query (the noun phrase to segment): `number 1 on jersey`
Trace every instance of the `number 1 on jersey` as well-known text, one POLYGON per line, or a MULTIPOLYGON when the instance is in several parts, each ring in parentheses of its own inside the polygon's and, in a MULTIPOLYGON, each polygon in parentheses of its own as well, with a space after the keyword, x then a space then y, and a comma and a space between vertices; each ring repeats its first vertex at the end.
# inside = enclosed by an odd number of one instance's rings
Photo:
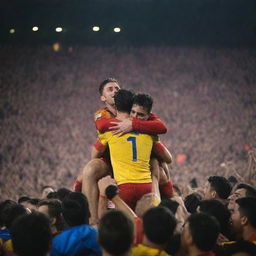
POLYGON ((132 154, 133 152, 132 157, 132 161, 137 161, 137 154, 136 141, 136 137, 129 137, 128 136, 127 141, 131 141, 132 143, 132 154))

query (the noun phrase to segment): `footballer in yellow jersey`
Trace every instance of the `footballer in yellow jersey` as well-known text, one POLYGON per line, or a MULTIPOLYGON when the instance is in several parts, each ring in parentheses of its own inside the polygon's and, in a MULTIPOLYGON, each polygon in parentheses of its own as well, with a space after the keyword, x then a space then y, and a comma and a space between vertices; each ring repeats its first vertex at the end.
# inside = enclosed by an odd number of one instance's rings
POLYGON ((101 148, 108 146, 110 151, 110 157, 113 170, 114 177, 118 185, 120 198, 121 197, 134 211, 136 206, 137 201, 145 194, 152 192, 152 182, 150 168, 149 164, 153 143, 153 139, 150 135, 137 133, 129 133, 122 136, 115 135, 111 132, 106 132, 98 135, 99 140, 98 147, 101 143, 101 148))
POLYGON ((153 144, 153 140, 151 136, 146 134, 134 133, 129 133, 122 136, 115 135, 111 132, 107 132, 99 135, 99 139, 103 146, 107 146, 108 144, 110 151, 110 156, 114 174, 114 177, 118 185, 126 183, 151 183, 151 175, 149 163, 153 144))

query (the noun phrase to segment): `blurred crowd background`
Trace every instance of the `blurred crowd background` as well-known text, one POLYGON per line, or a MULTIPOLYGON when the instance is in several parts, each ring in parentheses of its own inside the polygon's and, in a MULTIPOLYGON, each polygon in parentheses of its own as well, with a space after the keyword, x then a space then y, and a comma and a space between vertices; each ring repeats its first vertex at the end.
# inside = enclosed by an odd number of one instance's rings
POLYGON ((160 138, 173 154, 174 160, 171 171, 174 182, 188 182, 195 177, 199 184, 207 176, 225 173, 222 162, 230 162, 241 176, 245 176, 248 165, 248 150, 256 145, 256 49, 240 48, 181 47, 170 46, 146 47, 102 47, 85 46, 61 47, 54 51, 51 46, 33 46, 1 45, 0 50, 0 142, 0 200, 17 198, 22 195, 31 195, 38 196, 43 185, 71 188, 75 179, 89 159, 92 146, 96 138, 96 132, 94 124, 94 112, 102 106, 99 98, 98 87, 101 81, 108 77, 113 77, 119 80, 123 88, 150 94, 154 100, 153 112, 167 124, 168 132, 160 138))

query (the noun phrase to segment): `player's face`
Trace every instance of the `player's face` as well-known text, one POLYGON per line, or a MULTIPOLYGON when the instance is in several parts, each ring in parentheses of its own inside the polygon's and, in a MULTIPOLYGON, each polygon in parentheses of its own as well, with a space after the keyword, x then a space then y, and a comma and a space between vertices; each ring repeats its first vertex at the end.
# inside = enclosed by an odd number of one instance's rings
POLYGON ((141 106, 134 104, 132 107, 130 114, 130 115, 132 118, 136 118, 142 120, 147 120, 149 117, 149 113, 141 106))
POLYGON ((102 101, 106 104, 113 106, 114 106, 114 97, 116 93, 120 88, 120 86, 116 83, 114 82, 110 82, 105 85, 102 93, 101 100, 102 101))

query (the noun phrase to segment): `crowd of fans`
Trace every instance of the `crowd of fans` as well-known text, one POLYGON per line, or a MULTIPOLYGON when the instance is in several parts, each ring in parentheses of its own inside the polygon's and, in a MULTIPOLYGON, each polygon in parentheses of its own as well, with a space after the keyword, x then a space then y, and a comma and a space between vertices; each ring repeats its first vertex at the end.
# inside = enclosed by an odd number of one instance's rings
POLYGON ((256 193, 254 177, 256 169, 255 151, 250 151, 255 145, 255 99, 256 65, 255 51, 243 49, 173 48, 169 47, 127 48, 74 47, 55 52, 49 47, 11 47, 3 46, 0 50, 2 67, 0 73, 1 94, 0 109, 1 138, 0 155, 0 226, 0 242, 1 254, 22 256, 37 255, 109 255, 233 255, 242 251, 255 256, 256 230, 256 193), (107 211, 109 204, 100 204, 100 220, 97 229, 89 225, 90 211, 86 195, 70 190, 76 176, 88 161, 92 145, 96 137, 92 114, 100 107, 97 89, 100 81, 110 76, 117 77, 125 88, 148 93, 154 98, 154 112, 167 124, 169 131, 160 138, 174 155, 170 178, 175 182, 173 197, 157 200, 153 194, 141 199, 134 212, 119 197, 118 193, 110 198, 105 192, 110 184, 109 177, 103 178, 98 184, 101 195, 100 200, 111 199, 117 209, 107 211), (251 157, 248 165, 248 151, 251 157))
POLYGON ((74 47, 55 52, 49 47, 26 47, 2 46, 0 50, 1 59, 0 82, 1 86, 0 117, 1 130, 0 161, 0 199, 16 198, 24 194, 37 194, 42 186, 48 184, 57 187, 71 187, 74 179, 89 159, 91 148, 96 136, 92 114, 101 106, 97 89, 100 82, 107 77, 116 77, 121 83, 123 87, 150 94, 155 101, 153 111, 167 124, 168 132, 161 139, 177 159, 173 165, 172 173, 174 181, 183 182, 194 176, 200 182, 200 178, 208 174, 218 174, 222 172, 221 163, 231 160, 241 175, 246 166, 247 158, 246 149, 253 147, 256 140, 255 123, 256 104, 255 93, 256 74, 255 70, 256 64, 255 51, 246 49, 226 49, 155 47, 129 48, 74 47), (178 158, 182 153, 184 157, 181 162, 178 158))
POLYGON ((211 176, 205 180, 206 186, 192 188, 189 194, 182 193, 177 185, 174 186, 174 191, 171 197, 161 196, 160 202, 153 193, 146 194, 138 201, 134 212, 121 198, 117 190, 115 194, 107 192, 113 187, 113 179, 108 176, 99 180, 98 185, 100 193, 99 210, 101 214, 98 225, 93 227, 89 225, 90 211, 86 196, 79 192, 73 192, 65 188, 56 190, 50 186, 45 186, 41 192, 41 198, 20 197, 17 202, 10 200, 6 200, 0 203, 0 255, 7 256, 28 256, 92 255, 147 256, 145 255, 166 256, 170 255, 177 256, 234 256, 241 255, 256 256, 256 188, 249 184, 240 183, 233 177, 233 183, 228 179, 222 176, 211 176))

